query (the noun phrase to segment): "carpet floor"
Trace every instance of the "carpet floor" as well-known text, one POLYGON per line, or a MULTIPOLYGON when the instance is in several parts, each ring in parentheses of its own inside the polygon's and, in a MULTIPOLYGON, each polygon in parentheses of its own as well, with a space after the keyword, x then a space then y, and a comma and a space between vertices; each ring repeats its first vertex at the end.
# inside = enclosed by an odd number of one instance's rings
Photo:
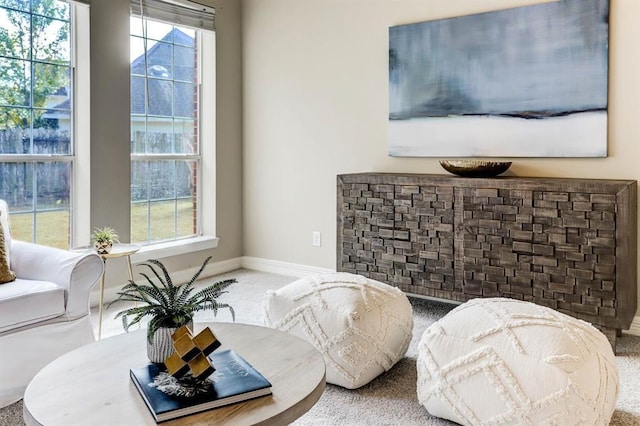
MULTIPOLYGON (((428 326, 452 309, 453 305, 411 298, 414 312, 414 323, 413 338, 406 356, 389 371, 359 389, 349 390, 328 384, 323 395, 315 406, 303 416, 293 423, 294 426, 331 425, 356 426, 381 425, 454 425, 454 423, 430 416, 418 402, 416 396, 416 360, 418 341, 428 326)), ((236 322, 262 325, 263 316, 262 299, 265 290, 276 289, 287 284, 296 278, 241 269, 227 274, 203 280, 204 284, 227 278, 236 278, 238 283, 229 288, 229 293, 223 296, 222 300, 232 305, 236 313, 236 322)), ((620 393, 611 423, 612 426, 640 426, 640 337, 624 335, 619 340, 617 358, 621 384, 620 393)), ((15 426, 24 425, 22 418, 22 401, 0 409, 0 426, 15 426)), ((123 332, 120 321, 112 318, 126 305, 114 304, 104 313, 103 338, 123 332)), ((218 321, 232 321, 229 313, 222 310, 216 318, 210 312, 198 313, 195 322, 218 321)), ((97 307, 91 311, 95 327, 97 330, 97 307)), ((110 424, 106 418, 104 424, 110 424)))

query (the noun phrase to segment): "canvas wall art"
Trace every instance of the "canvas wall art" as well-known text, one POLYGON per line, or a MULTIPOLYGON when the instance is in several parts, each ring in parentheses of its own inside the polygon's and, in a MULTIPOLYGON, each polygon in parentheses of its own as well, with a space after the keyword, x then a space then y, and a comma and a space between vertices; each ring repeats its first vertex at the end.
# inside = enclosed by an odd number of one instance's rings
POLYGON ((389 32, 389 155, 394 156, 465 157, 605 157, 607 153, 608 59, 609 0, 562 0, 554 2, 478 14, 390 27, 389 32))

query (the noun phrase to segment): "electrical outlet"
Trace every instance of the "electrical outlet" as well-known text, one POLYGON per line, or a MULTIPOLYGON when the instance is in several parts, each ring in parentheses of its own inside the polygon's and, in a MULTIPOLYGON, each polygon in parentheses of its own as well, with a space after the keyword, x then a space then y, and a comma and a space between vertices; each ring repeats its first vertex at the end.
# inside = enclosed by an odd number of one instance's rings
POLYGON ((320 247, 321 245, 321 232, 315 231, 312 234, 312 245, 316 247, 320 247))

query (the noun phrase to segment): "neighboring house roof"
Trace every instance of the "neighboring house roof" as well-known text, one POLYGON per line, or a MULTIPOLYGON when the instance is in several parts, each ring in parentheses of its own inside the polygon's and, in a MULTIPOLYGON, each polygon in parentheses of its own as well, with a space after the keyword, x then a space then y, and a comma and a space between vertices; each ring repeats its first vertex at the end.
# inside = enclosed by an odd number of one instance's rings
MULTIPOLYGON (((194 103, 196 99, 194 90, 195 68, 193 53, 194 38, 175 28, 149 49, 146 56, 148 61, 148 86, 149 104, 148 113, 154 115, 193 117, 194 103), (175 111, 171 106, 174 101, 175 111), (178 81, 172 83, 172 79, 178 81)), ((145 95, 144 70, 145 56, 141 55, 131 63, 131 114, 145 114, 145 95)))
POLYGON ((47 110, 47 113, 52 112, 56 112, 52 110, 54 109, 58 110, 58 109, 67 110, 67 112, 70 108, 70 99, 68 98, 62 102, 52 107, 53 109, 51 109, 47 110))
MULTIPOLYGON (((193 118, 195 95, 195 67, 193 53, 194 39, 178 29, 174 28, 148 50, 147 55, 149 75, 148 83, 149 99, 149 114, 169 116, 174 115, 187 118, 193 118), (172 102, 175 106, 175 115, 173 107, 172 102), (179 80, 175 82, 171 80, 179 80)), ((131 114, 145 114, 145 85, 143 76, 145 69, 145 55, 143 54, 134 59, 131 64, 131 114)), ((58 113, 59 109, 70 110, 70 98, 54 106, 45 113, 45 117, 51 117, 58 113)), ((66 95, 66 89, 60 88, 57 93, 63 91, 66 95)))

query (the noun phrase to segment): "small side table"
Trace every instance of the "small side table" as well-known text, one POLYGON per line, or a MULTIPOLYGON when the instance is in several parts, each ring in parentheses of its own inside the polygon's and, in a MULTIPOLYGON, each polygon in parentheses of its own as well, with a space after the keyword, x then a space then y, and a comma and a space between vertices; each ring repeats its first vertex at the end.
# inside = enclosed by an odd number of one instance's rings
POLYGON ((100 340, 101 336, 103 313, 103 309, 104 287, 106 271, 106 263, 107 259, 126 257, 130 281, 133 280, 132 266, 130 256, 140 250, 140 246, 133 244, 119 244, 114 244, 110 252, 105 254, 100 254, 101 257, 105 265, 105 268, 100 281, 100 294, 98 340, 100 340))
MULTIPOLYGON (((140 246, 133 244, 123 244, 119 243, 113 245, 111 251, 108 253, 100 255, 105 265, 104 271, 100 279, 100 290, 99 313, 98 340, 101 340, 102 322, 103 318, 104 290, 106 270, 106 263, 107 259, 126 257, 129 275, 129 277, 133 282, 133 277, 132 266, 130 256, 140 250, 140 246)), ((72 251, 81 251, 94 250, 93 247, 84 246, 72 249, 72 251)))

